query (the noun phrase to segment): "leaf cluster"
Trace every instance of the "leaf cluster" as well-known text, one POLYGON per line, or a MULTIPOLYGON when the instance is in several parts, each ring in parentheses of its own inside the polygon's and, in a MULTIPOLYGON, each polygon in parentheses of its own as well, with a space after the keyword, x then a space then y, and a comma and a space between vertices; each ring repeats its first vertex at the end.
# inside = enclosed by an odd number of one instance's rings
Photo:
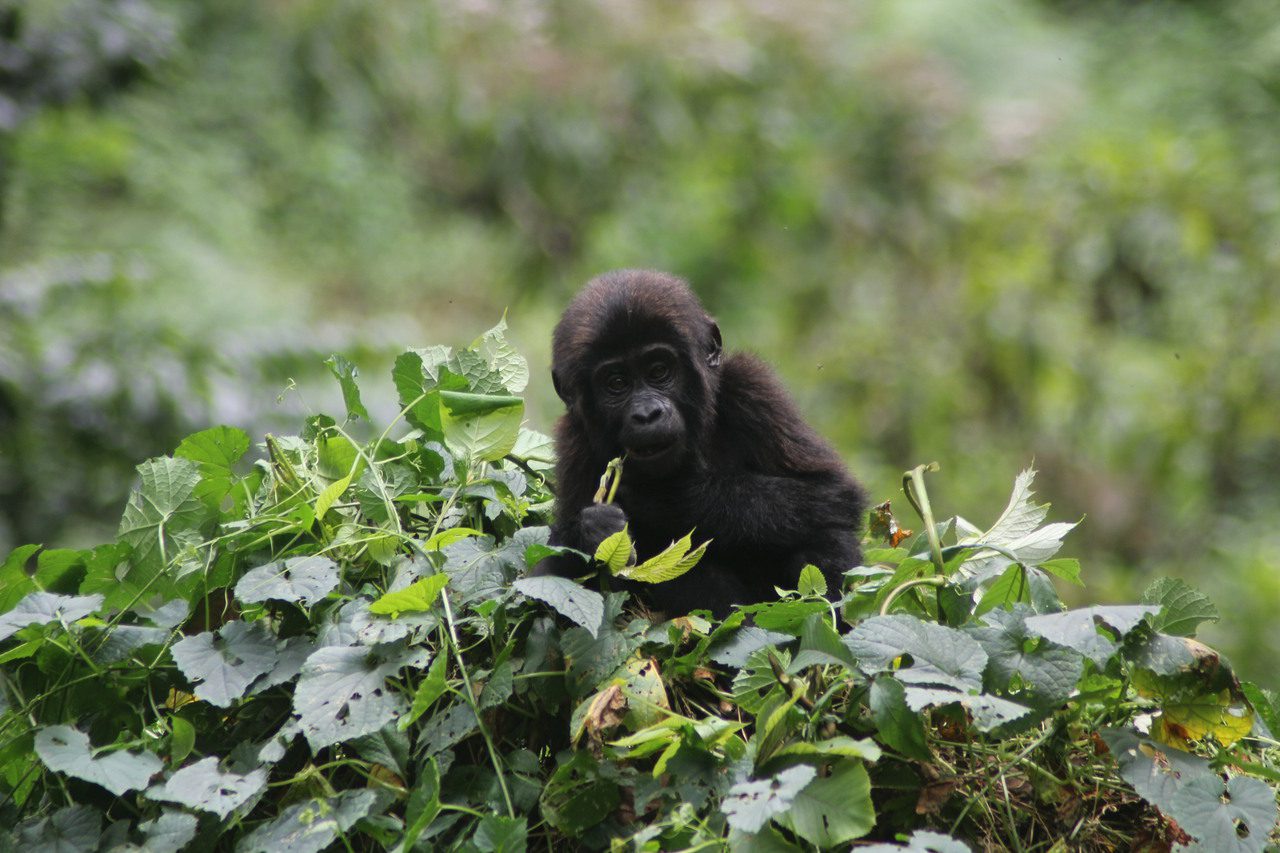
MULTIPOLYGON (((572 849, 815 850, 878 838, 872 849, 1046 848, 1055 838, 1098 849, 1146 836, 1208 849, 1261 850, 1275 829, 1279 704, 1266 690, 1237 681, 1222 658, 1190 637, 1215 611, 1203 596, 1178 581, 1157 581, 1141 605, 1064 609, 1053 580, 1079 583, 1080 565, 1056 555, 1071 524, 1044 524, 1048 509, 1032 501, 1033 471, 1018 476, 1007 510, 985 531, 960 518, 934 524, 919 470, 909 495, 927 518, 924 533, 872 544, 836 601, 819 571, 807 568, 777 600, 741 607, 721 622, 697 611, 665 620, 629 609, 626 593, 598 591, 561 577, 528 577, 528 569, 558 549, 548 544, 550 440, 522 425, 527 368, 497 326, 468 347, 412 349, 393 368, 401 415, 372 440, 357 440, 352 425, 368 419, 355 366, 337 355, 327 362, 343 394, 345 417, 311 416, 298 435, 267 436, 252 463, 248 435, 226 426, 191 435, 169 456, 144 462, 115 541, 82 551, 18 547, 0 566, 0 827, 0 849, 320 850, 339 843, 350 849, 521 851, 531 845, 572 849)), ((656 567, 629 566, 630 544, 619 541, 598 559, 634 576, 698 569, 688 536, 656 567)))

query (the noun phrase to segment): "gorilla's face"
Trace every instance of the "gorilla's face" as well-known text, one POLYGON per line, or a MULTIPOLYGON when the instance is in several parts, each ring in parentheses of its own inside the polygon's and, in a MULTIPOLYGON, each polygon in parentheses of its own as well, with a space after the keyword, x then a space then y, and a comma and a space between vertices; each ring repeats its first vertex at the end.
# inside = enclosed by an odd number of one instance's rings
POLYGON ((591 394, 607 438, 611 438, 626 455, 626 470, 655 478, 667 477, 678 471, 684 462, 689 446, 688 428, 681 405, 688 388, 688 377, 675 348, 665 343, 651 343, 632 348, 595 366, 590 376, 591 394))

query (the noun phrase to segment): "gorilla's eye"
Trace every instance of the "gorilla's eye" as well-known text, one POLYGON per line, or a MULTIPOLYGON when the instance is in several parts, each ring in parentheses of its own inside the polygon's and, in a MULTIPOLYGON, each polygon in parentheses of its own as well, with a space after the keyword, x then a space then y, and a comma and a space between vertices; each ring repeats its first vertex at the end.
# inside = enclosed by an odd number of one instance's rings
POLYGON ((617 394, 627 390, 628 384, 626 377, 620 373, 612 373, 606 379, 606 388, 609 392, 617 394))
POLYGON ((660 361, 651 365, 648 371, 648 378, 651 382, 660 383, 667 381, 671 376, 671 368, 666 362, 660 361))

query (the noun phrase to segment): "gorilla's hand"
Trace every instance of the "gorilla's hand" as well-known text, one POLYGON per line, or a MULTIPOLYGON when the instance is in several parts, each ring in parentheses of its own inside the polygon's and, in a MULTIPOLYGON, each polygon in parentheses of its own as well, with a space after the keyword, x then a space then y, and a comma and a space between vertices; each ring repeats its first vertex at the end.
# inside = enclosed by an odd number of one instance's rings
POLYGON ((615 504, 593 504, 582 509, 579 516, 579 529, 583 550, 590 554, 594 554, 598 547, 607 537, 622 530, 627 525, 627 517, 622 508, 615 504))

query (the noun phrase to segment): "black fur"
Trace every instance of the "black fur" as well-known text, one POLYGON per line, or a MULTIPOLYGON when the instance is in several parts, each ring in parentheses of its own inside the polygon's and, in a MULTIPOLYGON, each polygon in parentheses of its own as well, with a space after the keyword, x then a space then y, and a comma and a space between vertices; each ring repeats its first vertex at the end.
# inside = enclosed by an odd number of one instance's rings
MULTIPOLYGON (((553 337, 553 380, 568 410, 557 425, 558 491, 552 542, 592 553, 602 539, 627 523, 641 561, 695 528, 694 541, 714 540, 700 564, 681 578, 662 584, 633 586, 650 605, 671 615, 703 607, 722 617, 732 604, 774 599, 773 587, 795 588, 801 568, 811 562, 825 574, 831 596, 839 594, 843 572, 860 563, 859 531, 867 499, 832 448, 803 421, 787 393, 768 366, 751 355, 736 353, 722 358, 719 330, 685 282, 660 272, 625 270, 605 274, 591 281, 566 309, 553 337), (607 462, 629 450, 615 505, 594 506, 592 498, 607 462)), ((577 559, 550 558, 538 566, 535 573, 582 574, 585 569, 577 559)))

